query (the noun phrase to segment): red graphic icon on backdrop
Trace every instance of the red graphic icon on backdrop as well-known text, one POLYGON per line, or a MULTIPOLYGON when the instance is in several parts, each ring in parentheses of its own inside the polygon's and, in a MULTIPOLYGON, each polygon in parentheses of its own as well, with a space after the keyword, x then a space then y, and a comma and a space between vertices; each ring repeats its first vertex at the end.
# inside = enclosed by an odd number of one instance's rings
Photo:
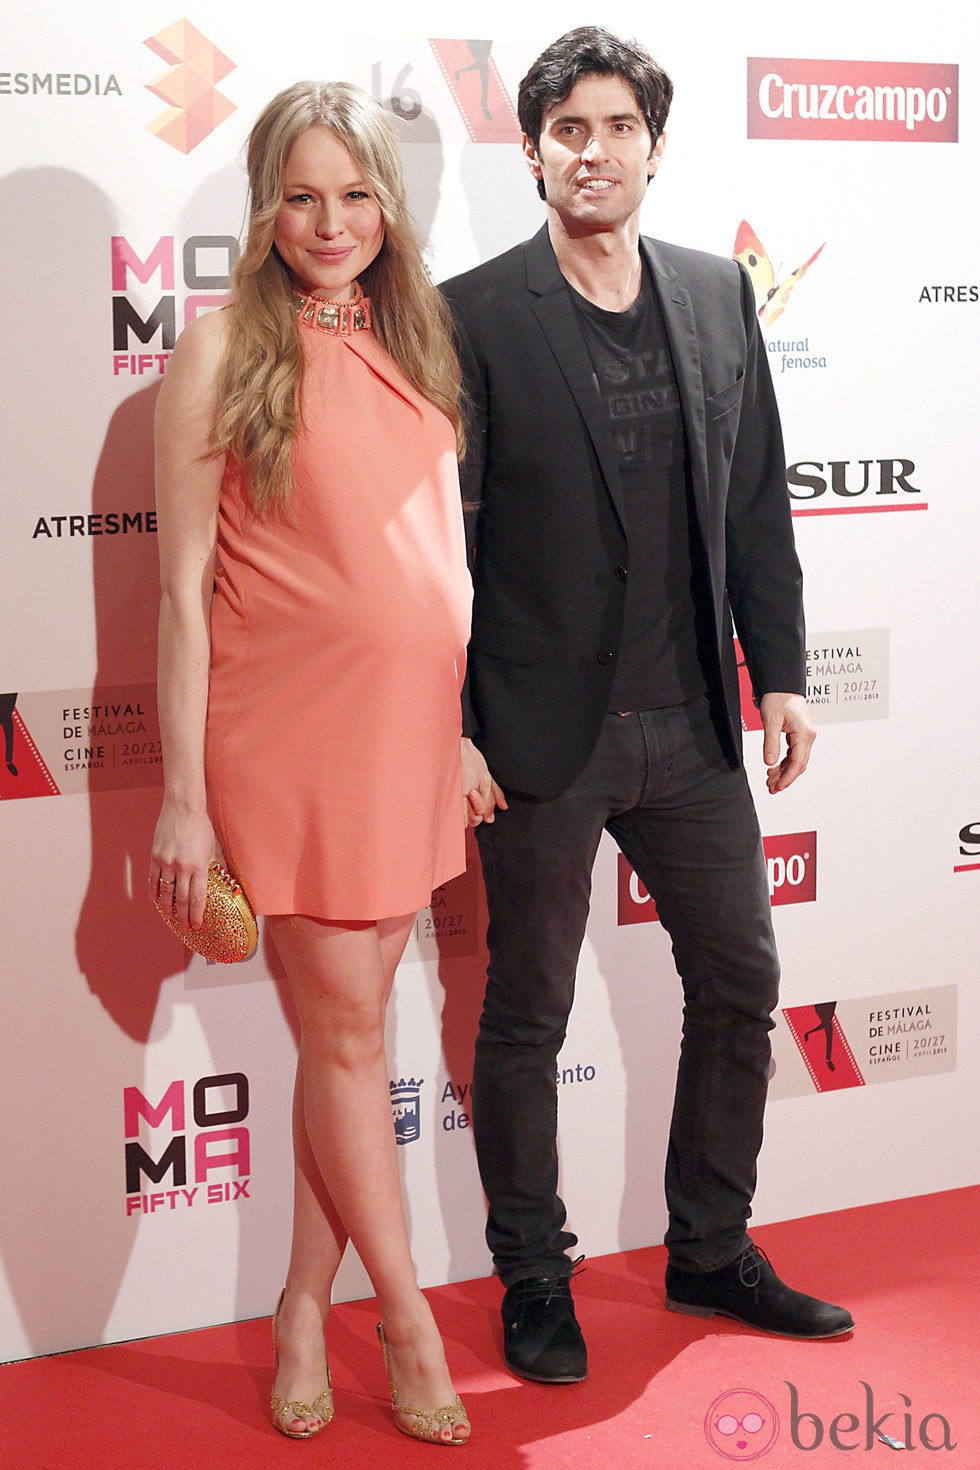
POLYGON ((743 220, 739 225, 733 251, 733 258, 747 267, 754 288, 758 315, 766 327, 770 325, 785 311, 791 291, 822 252, 825 242, 801 265, 780 281, 765 248, 747 221, 743 220))
POLYGON ((708 1409, 704 1422, 705 1435, 711 1447, 726 1458, 742 1464, 758 1459, 770 1449, 778 1436, 779 1422, 777 1411, 770 1401, 758 1392, 747 1389, 734 1389, 719 1395, 708 1409))
POLYGON ((782 1014, 802 1056, 817 1092, 827 1092, 865 1085, 846 1036, 836 1015, 837 1001, 828 1001, 811 1005, 783 1009, 782 1014))
POLYGON ((508 143, 520 141, 521 132, 516 112, 491 55, 492 40, 430 39, 430 43, 471 139, 475 143, 508 143))
POLYGON ((16 706, 17 692, 0 694, 0 727, 2 731, 4 750, 3 763, 0 767, 0 799, 60 795, 59 789, 54 780, 16 706))
POLYGON ((763 726, 760 711, 754 700, 752 685, 745 657, 739 642, 736 638, 734 642, 738 673, 741 722, 743 731, 762 730, 763 726))
POLYGON ((171 106, 148 126, 147 130, 182 153, 187 154, 206 138, 237 108, 217 90, 217 84, 235 70, 235 65, 186 19, 181 19, 147 39, 144 44, 170 64, 170 69, 146 87, 171 106))

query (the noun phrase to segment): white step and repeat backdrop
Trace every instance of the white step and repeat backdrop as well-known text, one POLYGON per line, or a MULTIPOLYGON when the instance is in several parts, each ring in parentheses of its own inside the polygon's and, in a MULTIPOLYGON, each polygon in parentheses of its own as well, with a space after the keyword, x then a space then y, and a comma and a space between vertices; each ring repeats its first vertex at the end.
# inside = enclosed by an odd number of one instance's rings
MULTIPOLYGON (((223 301, 244 210, 240 147, 255 113, 276 90, 301 76, 353 79, 399 117, 416 216, 430 237, 437 280, 484 260, 537 229, 542 209, 521 158, 513 98, 528 62, 579 17, 545 0, 520 23, 471 2, 403 7, 381 0, 361 17, 286 0, 254 22, 232 0, 200 0, 185 14, 164 3, 91 1, 81 8, 23 7, 6 22, 0 70, 3 325, 4 492, 0 503, 3 634, 0 646, 3 1052, 0 1093, 0 1360, 267 1313, 284 1272, 290 1199, 288 1116, 295 1037, 281 976, 267 949, 239 968, 190 961, 147 905, 144 874, 162 773, 155 707, 156 555, 150 419, 167 357, 183 324, 223 301)), ((644 209, 647 233, 756 261, 768 350, 785 422, 790 488, 808 593, 810 693, 821 734, 807 778, 774 802, 764 794, 760 736, 746 707, 746 756, 760 807, 785 975, 756 1220, 766 1221, 968 1184, 976 1180, 976 974, 980 841, 976 448, 978 53, 975 5, 936 0, 928 17, 883 3, 799 9, 765 0, 753 7, 606 7, 602 23, 646 42, 677 82, 666 155, 644 209)), ((574 1021, 560 1061, 563 1190, 584 1249, 593 1255, 660 1241, 663 1231, 662 1164, 679 1037, 679 988, 653 907, 610 841, 601 848, 574 1021)), ((390 1078, 416 1257, 425 1284, 486 1273, 482 1206, 469 1123, 472 1046, 482 986, 484 904, 473 853, 469 870, 420 915, 391 1005, 390 1078)), ((341 1296, 365 1295, 368 1282, 353 1257, 343 1266, 341 1296)))

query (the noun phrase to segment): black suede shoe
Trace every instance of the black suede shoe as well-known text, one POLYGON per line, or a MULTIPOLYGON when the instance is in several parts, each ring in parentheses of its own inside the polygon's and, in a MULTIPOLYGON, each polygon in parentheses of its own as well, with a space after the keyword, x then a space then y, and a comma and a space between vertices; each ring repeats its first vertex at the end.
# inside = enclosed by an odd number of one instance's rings
POLYGON ((565 1275, 521 1280, 506 1290, 502 1304, 505 1361, 513 1372, 527 1379, 547 1383, 572 1383, 584 1380, 588 1374, 586 1345, 575 1315, 569 1278, 565 1275))
POLYGON ((750 1241, 741 1256, 724 1268, 708 1273, 687 1272, 668 1264, 666 1271, 666 1307, 670 1310, 696 1316, 723 1315, 762 1331, 778 1335, 802 1338, 827 1338, 850 1332, 854 1327, 854 1320, 845 1309, 792 1290, 779 1279, 764 1252, 750 1241))

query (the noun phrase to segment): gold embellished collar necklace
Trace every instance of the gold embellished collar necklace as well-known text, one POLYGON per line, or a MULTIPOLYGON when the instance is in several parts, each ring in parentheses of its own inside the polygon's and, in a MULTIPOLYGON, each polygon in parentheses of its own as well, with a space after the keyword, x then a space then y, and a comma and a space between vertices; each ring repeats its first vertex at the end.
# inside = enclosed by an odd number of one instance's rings
POLYGON ((299 319, 312 328, 331 335, 349 336, 358 331, 368 329, 371 323, 370 300, 364 295, 359 283, 354 282, 354 295, 349 300, 342 302, 329 301, 312 293, 304 294, 294 288, 292 292, 293 307, 299 319))

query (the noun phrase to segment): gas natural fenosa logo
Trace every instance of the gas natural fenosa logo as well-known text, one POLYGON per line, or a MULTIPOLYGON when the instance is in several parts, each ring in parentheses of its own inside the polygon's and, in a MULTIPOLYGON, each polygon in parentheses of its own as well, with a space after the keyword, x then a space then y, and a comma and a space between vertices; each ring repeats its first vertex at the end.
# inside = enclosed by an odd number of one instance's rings
POLYGON ((763 325, 770 326, 785 310, 791 293, 808 269, 814 264, 824 247, 825 241, 802 263, 780 280, 770 258, 760 240, 748 222, 743 219, 738 228, 733 249, 733 258, 747 267, 754 288, 757 312, 763 325))

